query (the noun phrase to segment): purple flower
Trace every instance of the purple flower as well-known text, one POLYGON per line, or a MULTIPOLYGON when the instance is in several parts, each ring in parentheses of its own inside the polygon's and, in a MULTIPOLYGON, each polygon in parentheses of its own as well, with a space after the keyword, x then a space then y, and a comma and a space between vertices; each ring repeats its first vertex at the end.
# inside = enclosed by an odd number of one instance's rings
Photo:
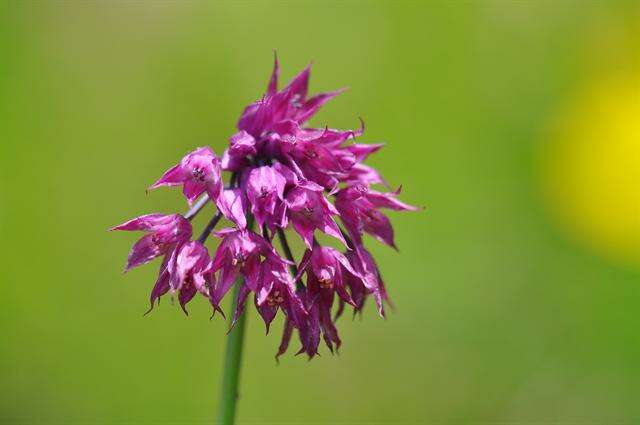
POLYGON ((219 210, 224 216, 224 217, 233 222, 241 229, 245 228, 247 224, 246 214, 247 214, 248 205, 245 193, 240 188, 236 188, 232 189, 224 189, 216 204, 219 210))
POLYGON ((148 189, 153 189, 162 186, 170 186, 183 185, 183 192, 190 205, 199 196, 206 191, 212 200, 217 200, 220 195, 222 190, 221 169, 220 161, 209 147, 200 147, 185 156, 178 164, 166 171, 162 177, 148 189))
POLYGON ((211 262, 207 248, 197 241, 191 241, 177 248, 172 255, 167 265, 169 273, 169 288, 172 293, 178 293, 178 300, 183 310, 187 315, 186 305, 198 292, 207 297, 210 297, 210 291, 213 287, 211 271, 211 262))
POLYGON ((331 216, 340 215, 335 208, 322 194, 323 188, 315 183, 308 181, 303 182, 299 182, 297 186, 291 189, 286 196, 286 204, 288 211, 288 217, 293 227, 300 235, 308 248, 312 247, 314 230, 318 229, 323 232, 340 240, 345 246, 347 245, 337 225, 331 216))
POLYGON ((295 280, 299 280, 306 271, 307 275, 307 285, 316 287, 320 291, 325 291, 329 293, 337 292, 340 298, 344 301, 355 306, 354 302, 345 288, 344 280, 347 274, 350 278, 362 280, 362 277, 355 271, 347 257, 334 248, 317 245, 311 250, 307 250, 304 255, 298 268, 298 274, 295 280))
POLYGON ((359 281, 360 285, 365 285, 362 277, 354 270, 346 256, 342 254, 335 249, 330 247, 315 246, 311 251, 307 250, 300 264, 297 279, 301 277, 303 273, 307 273, 306 308, 309 313, 306 325, 301 328, 300 333, 303 347, 300 352, 306 352, 310 358, 316 355, 321 333, 328 348, 333 352, 334 348, 339 349, 341 341, 331 315, 336 292, 341 302, 356 306, 350 295, 346 290, 345 282, 359 281))
POLYGON ((275 225, 282 227, 286 227, 286 221, 284 205, 284 192, 287 181, 274 167, 268 166, 264 166, 252 169, 249 173, 245 184, 247 197, 251 204, 251 211, 254 216, 260 229, 266 223, 270 229, 274 229, 275 225))
POLYGON ((129 255, 125 271, 137 266, 147 263, 157 257, 166 254, 178 244, 186 242, 191 238, 192 230, 190 222, 181 215, 177 214, 168 215, 156 214, 149 214, 135 218, 120 225, 114 227, 109 230, 138 231, 145 231, 149 233, 143 237, 133 245, 129 255))
POLYGON ((242 275, 245 279, 245 285, 252 291, 256 292, 259 286, 259 270, 261 257, 278 257, 271 244, 261 237, 251 231, 243 229, 236 230, 232 229, 224 229, 216 233, 222 240, 214 256, 211 269, 214 273, 219 271, 218 284, 212 294, 211 301, 214 306, 218 307, 221 300, 231 287, 238 276, 242 275))
POLYGON ((287 268, 287 263, 277 258, 268 258, 260 265, 260 286, 255 297, 255 304, 265 323, 268 334, 270 324, 275 317, 278 310, 282 309, 291 323, 298 328, 304 326, 307 313, 302 300, 296 290, 296 286, 292 277, 287 268))
POLYGON ((335 321, 348 306, 360 313, 368 297, 374 298, 380 316, 389 302, 381 274, 371 254, 365 249, 362 235, 366 233, 395 248, 393 227, 382 210, 408 211, 418 209, 398 200, 399 191, 380 192, 372 189, 376 184, 391 188, 375 168, 364 164, 368 157, 381 149, 382 144, 364 144, 359 141, 364 132, 364 121, 358 129, 311 128, 305 123, 325 104, 342 90, 308 96, 310 67, 305 68, 284 87, 279 89, 280 66, 276 56, 266 93, 245 108, 220 160, 209 147, 196 148, 150 187, 182 185, 184 194, 191 208, 184 216, 153 214, 142 216, 116 227, 111 230, 142 230, 148 233, 132 247, 126 270, 164 255, 150 298, 150 311, 166 293, 177 297, 182 309, 199 293, 208 299, 214 310, 222 312, 220 305, 229 290, 236 284, 237 298, 233 307, 232 329, 243 313, 250 295, 268 330, 280 309, 284 316, 284 330, 276 358, 285 352, 296 330, 301 344, 298 354, 305 353, 310 358, 317 355, 322 338, 332 353, 342 345, 335 321), (196 240, 192 241, 191 221, 207 205, 217 209, 196 240), (295 229, 307 247, 296 269, 295 255, 287 241, 287 228, 295 229), (315 237, 316 229, 338 240, 347 248, 345 253, 321 244, 315 237), (221 239, 211 259, 205 244, 211 232, 221 239), (214 231, 222 218, 229 220, 231 228, 214 231), (282 243, 283 259, 273 245, 277 238, 282 243), (231 172, 226 187, 223 182, 222 171, 231 172))
POLYGON ((336 207, 351 236, 360 244, 361 240, 360 236, 363 231, 368 233, 389 246, 396 248, 394 240, 394 234, 392 226, 389 220, 379 209, 386 208, 398 211, 413 211, 419 209, 401 202, 395 197, 400 191, 384 193, 370 190, 366 185, 357 184, 338 191, 336 198, 336 207))
POLYGON ((356 311, 361 310, 367 294, 372 294, 376 303, 380 316, 384 317, 384 302, 388 302, 388 297, 385 286, 378 268, 371 254, 361 245, 357 245, 355 250, 349 251, 345 254, 349 260, 354 270, 362 278, 357 278, 351 275, 347 275, 345 279, 345 284, 349 289, 356 307, 356 311))
POLYGON ((314 115, 323 105, 343 91, 339 90, 332 92, 319 94, 307 99, 310 70, 310 65, 299 74, 281 91, 277 91, 279 72, 279 63, 276 56, 274 67, 266 93, 262 98, 248 106, 244 111, 238 123, 238 129, 246 132, 256 138, 260 138, 267 132, 271 130, 276 123, 286 120, 292 120, 302 124, 314 115))

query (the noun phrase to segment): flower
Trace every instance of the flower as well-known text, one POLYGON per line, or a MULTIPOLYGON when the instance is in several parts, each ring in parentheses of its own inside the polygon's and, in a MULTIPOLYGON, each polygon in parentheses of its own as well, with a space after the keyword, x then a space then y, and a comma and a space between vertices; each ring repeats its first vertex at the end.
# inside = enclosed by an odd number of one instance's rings
POLYGON ((190 241, 176 249, 172 255, 168 263, 169 279, 169 288, 172 293, 178 293, 178 299, 181 306, 185 313, 188 314, 185 306, 198 292, 208 297, 213 285, 211 271, 211 262, 207 248, 197 241, 190 241))
POLYGON ((343 90, 319 94, 307 99, 308 86, 310 73, 310 65, 299 74, 282 90, 278 92, 279 63, 276 55, 273 70, 266 93, 263 97, 246 107, 238 123, 238 129, 246 132, 256 138, 260 138, 273 127, 276 123, 289 119, 302 124, 312 117, 323 105, 343 91, 343 90))
POLYGON ((346 289, 345 283, 347 279, 358 281, 364 286, 363 278, 354 270, 346 256, 333 248, 316 245, 312 250, 307 250, 301 261, 296 279, 298 279, 306 272, 307 276, 306 307, 309 313, 306 326, 301 331, 302 347, 300 352, 306 352, 310 358, 317 355, 321 332, 328 349, 332 352, 340 347, 341 343, 337 329, 332 318, 331 312, 336 294, 340 297, 341 302, 356 306, 351 296, 346 289))
POLYGON ((206 190, 211 200, 217 200, 222 190, 221 169, 220 161, 210 147, 200 147, 185 156, 178 164, 166 171, 160 179, 152 185, 149 189, 154 189, 161 186, 170 186, 183 185, 183 192, 187 200, 190 204, 206 190))
POLYGON ((307 275, 307 282, 309 287, 314 286, 320 291, 337 292, 339 296, 343 301, 355 306, 355 304, 350 295, 346 290, 344 280, 347 274, 351 278, 362 281, 363 279, 353 268, 347 257, 334 248, 325 246, 315 245, 312 250, 307 250, 304 255, 300 263, 296 280, 299 280, 306 271, 307 275))
POLYGON ((133 219, 112 228, 109 230, 138 231, 147 231, 148 233, 132 246, 128 259, 125 271, 143 264, 147 263, 157 257, 165 254, 178 244, 186 242, 191 238, 192 230, 190 222, 181 215, 177 214, 168 215, 156 214, 148 214, 133 219))
POLYGON ((357 312, 362 309, 366 295, 372 294, 376 303, 380 316, 384 317, 385 313, 384 308, 384 302, 388 302, 388 297, 383 280, 374 259, 368 251, 361 245, 357 245, 355 250, 346 252, 346 255, 359 278, 355 278, 351 275, 346 275, 345 284, 349 287, 357 312))
POLYGON ((281 309, 285 312, 288 320, 296 327, 301 328, 304 324, 305 317, 307 313, 301 298, 296 290, 296 286, 292 277, 287 268, 287 264, 279 258, 268 258, 261 264, 260 273, 260 286, 255 297, 255 304, 265 323, 268 334, 270 324, 274 318, 278 310, 281 309))
POLYGON ((216 233, 222 240, 212 261, 211 272, 219 272, 218 284, 211 295, 211 301, 214 306, 219 306, 219 302, 229 290, 239 275, 243 275, 245 279, 244 286, 255 292, 258 288, 260 262, 262 257, 280 258, 271 244, 255 233, 245 229, 224 229, 216 233))
POLYGON ((208 300, 214 310, 224 314, 220 305, 235 284, 231 330, 244 312, 249 296, 265 324, 267 333, 280 311, 284 321, 284 330, 276 358, 285 353, 296 331, 301 344, 297 354, 305 353, 310 359, 318 354, 321 338, 332 353, 343 345, 335 322, 347 307, 353 308, 354 313, 361 312, 367 298, 374 298, 379 315, 384 316, 389 299, 378 265, 365 246, 365 233, 392 247, 396 247, 393 228, 383 210, 412 211, 419 209, 398 200, 400 189, 393 191, 377 170, 364 163, 369 156, 380 151, 383 144, 364 144, 359 141, 365 130, 362 120, 359 128, 343 130, 327 127, 311 128, 306 122, 325 104, 343 90, 308 96, 309 66, 279 90, 280 67, 277 56, 265 94, 245 108, 220 159, 209 147, 198 147, 166 172, 151 188, 180 185, 191 209, 184 215, 149 214, 117 226, 112 230, 142 230, 148 233, 134 245, 128 260, 127 269, 164 255, 151 295, 149 312, 166 293, 176 296, 185 314, 187 304, 199 294, 208 300), (208 204, 214 204, 217 210, 198 238, 193 240, 190 220, 208 204), (287 233, 297 234, 306 247, 298 263, 287 241, 287 233), (344 247, 344 253, 317 240, 316 230, 337 239, 344 247), (205 243, 212 232, 220 241, 211 259, 205 243), (223 217, 230 222, 229 227, 213 231, 223 217), (282 256, 274 245, 276 234, 282 245, 282 256), (230 172, 227 187, 223 184, 222 171, 230 172))
POLYGON ((383 193, 371 190, 365 184, 355 184, 339 191, 336 196, 336 207, 351 236, 355 239, 357 243, 361 243, 361 235, 363 231, 369 233, 377 239, 395 249, 394 235, 393 228, 389 220, 379 209, 386 208, 398 211, 415 211, 419 208, 400 202, 396 197, 399 191, 387 193, 383 193))
POLYGON ((248 174, 245 185, 246 194, 251 204, 251 211, 255 218, 257 223, 260 228, 266 223, 272 231, 276 224, 280 227, 286 227, 284 200, 284 192, 286 183, 286 179, 277 170, 270 166, 261 166, 263 167, 253 168, 248 174))
POLYGON ((286 204, 289 219, 293 227, 300 235, 308 248, 312 248, 314 230, 318 229, 327 234, 334 237, 339 240, 346 246, 347 244, 342 235, 339 228, 331 216, 338 216, 339 214, 335 208, 325 197, 322 193, 323 189, 320 185, 309 181, 303 181, 289 191, 286 197, 286 204))

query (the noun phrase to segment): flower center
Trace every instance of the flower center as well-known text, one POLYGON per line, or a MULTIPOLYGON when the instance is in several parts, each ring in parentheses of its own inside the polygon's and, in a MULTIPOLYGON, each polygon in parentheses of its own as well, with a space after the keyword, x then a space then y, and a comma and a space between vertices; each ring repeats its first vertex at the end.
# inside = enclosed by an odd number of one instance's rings
POLYGON ((204 182, 205 176, 204 170, 203 169, 198 167, 194 167, 192 171, 192 175, 193 179, 199 182, 204 182))
POLYGON ((164 251, 170 244, 162 239, 158 234, 152 234, 151 236, 151 240, 152 244, 156 246, 160 251, 164 251))
POLYGON ((272 307, 283 303, 284 299, 281 294, 280 290, 275 290, 274 292, 267 297, 267 301, 268 305, 272 307))
POLYGON ((317 276, 318 282, 320 287, 324 289, 328 289, 332 287, 333 285, 333 277, 331 271, 325 268, 324 268, 319 271, 319 272, 317 276))
POLYGON ((232 266, 242 265, 245 262, 246 258, 242 252, 238 252, 232 259, 231 262, 232 266))

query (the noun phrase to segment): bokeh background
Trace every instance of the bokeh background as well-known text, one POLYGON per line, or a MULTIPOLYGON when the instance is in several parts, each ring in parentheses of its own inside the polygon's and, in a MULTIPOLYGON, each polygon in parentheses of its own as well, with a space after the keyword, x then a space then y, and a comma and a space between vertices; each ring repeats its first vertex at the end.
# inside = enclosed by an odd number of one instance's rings
POLYGON ((272 65, 272 49, 278 50, 286 80, 313 59, 312 92, 346 86, 351 89, 322 110, 313 124, 350 128, 363 116, 368 128, 363 140, 388 144, 372 161, 394 185, 404 184, 403 200, 427 207, 424 212, 393 216, 400 254, 368 240, 380 264, 397 310, 384 321, 369 307, 361 320, 341 319, 344 346, 339 356, 324 355, 310 362, 289 352, 277 366, 274 357, 282 322, 267 338, 254 310, 249 318, 238 422, 339 424, 402 423, 458 424, 499 423, 631 424, 640 422, 640 13, 638 2, 510 1, 141 2, 44 2, 9 0, 0 3, 0 153, 1 169, 0 422, 10 424, 205 424, 214 422, 226 325, 219 317, 211 321, 205 300, 193 301, 188 319, 168 301, 144 318, 156 264, 121 274, 134 234, 108 234, 107 228, 141 213, 186 210, 179 191, 164 189, 145 195, 145 188, 188 150, 207 143, 221 153, 243 107, 263 93, 272 65))

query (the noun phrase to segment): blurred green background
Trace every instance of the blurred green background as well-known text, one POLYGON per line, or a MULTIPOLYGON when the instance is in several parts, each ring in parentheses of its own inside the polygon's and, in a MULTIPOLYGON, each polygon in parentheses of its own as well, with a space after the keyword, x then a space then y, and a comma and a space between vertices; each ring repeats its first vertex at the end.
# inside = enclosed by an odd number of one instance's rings
POLYGON ((0 4, 0 227, 2 236, 0 318, 0 422, 10 424, 205 424, 214 422, 226 325, 219 317, 209 322, 209 307, 202 298, 192 303, 188 319, 166 300, 152 314, 143 317, 157 264, 121 274, 134 234, 108 234, 107 228, 142 213, 186 210, 178 190, 161 189, 145 195, 145 188, 187 151, 207 143, 221 153, 243 107, 263 93, 272 65, 272 48, 278 50, 286 80, 313 59, 312 92, 347 86, 351 89, 322 110, 313 124, 347 128, 366 122, 365 142, 388 141, 387 148, 371 160, 393 185, 404 184, 402 200, 427 207, 424 212, 393 216, 400 254, 369 240, 397 309, 385 320, 377 318, 371 304, 360 321, 344 317, 339 323, 344 343, 340 356, 325 355, 310 362, 289 352, 277 366, 274 359, 282 322, 267 336, 253 309, 249 317, 238 422, 338 424, 403 423, 457 424, 500 423, 638 423, 640 419, 640 166, 640 9, 637 2, 528 1, 440 2, 365 1, 285 2, 35 2, 12 0, 0 4))

